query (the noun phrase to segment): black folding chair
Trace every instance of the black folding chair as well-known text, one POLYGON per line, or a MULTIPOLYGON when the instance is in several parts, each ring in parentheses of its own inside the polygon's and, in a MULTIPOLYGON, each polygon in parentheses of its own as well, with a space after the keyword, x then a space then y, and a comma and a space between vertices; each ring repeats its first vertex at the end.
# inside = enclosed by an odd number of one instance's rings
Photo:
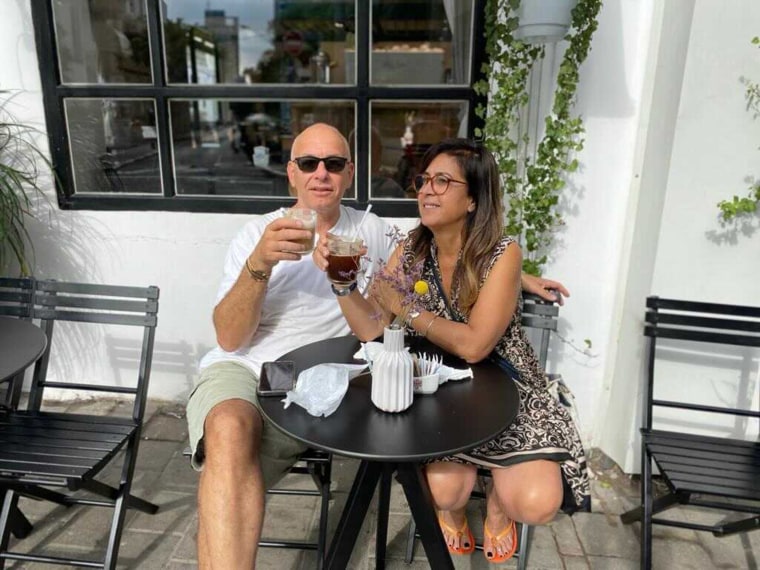
MULTIPOLYGON (((557 330, 559 305, 545 300, 535 295, 528 293, 523 293, 523 309, 521 323, 524 329, 528 329, 529 334, 536 333, 537 338, 531 339, 537 351, 542 368, 546 366, 551 332, 557 330)), ((517 549, 513 557, 517 560, 517 570, 526 570, 530 544, 531 526, 519 523, 520 531, 517 549)), ((415 539, 419 538, 414 520, 410 519, 407 538, 407 548, 404 561, 409 565, 413 560, 416 543, 415 539)), ((471 494, 472 499, 485 499, 485 493, 476 489, 471 494)), ((490 471, 486 469, 478 469, 478 476, 484 479, 490 478, 490 471)), ((476 543, 477 550, 483 550, 482 540, 476 543)))
MULTIPOLYGON (((159 507, 130 494, 145 406, 157 317, 159 290, 155 287, 144 288, 42 281, 37 281, 34 298, 33 318, 38 319, 48 338, 47 350, 35 365, 27 410, 4 410, 0 415, 0 485, 8 489, 0 514, 0 569, 8 559, 92 567, 115 568, 127 508, 134 508, 153 515, 159 507), (16 504, 19 495, 69 506, 74 504, 111 507, 113 511, 107 546, 100 560, 73 559, 40 554, 9 551, 9 513, 16 504), (114 325, 142 329, 142 346, 134 385, 117 384, 101 378, 65 378, 50 381, 47 375, 56 322, 69 321, 93 330, 98 325, 114 325), (47 389, 69 390, 114 393, 133 397, 133 404, 130 417, 42 411, 42 402, 47 389), (117 455, 121 461, 121 476, 116 487, 96 479, 117 455), (57 487, 66 487, 68 492, 60 492, 57 487)), ((55 338, 59 341, 67 336, 59 333, 55 338)))
POLYGON ((736 371, 735 378, 751 387, 747 379, 760 345, 760 307, 743 306, 697 302, 649 297, 646 303, 647 309, 644 333, 650 339, 647 357, 648 367, 642 434, 642 505, 622 515, 621 521, 628 523, 641 520, 641 567, 647 569, 652 567, 652 523, 711 532, 717 537, 760 528, 760 442, 757 435, 752 440, 697 434, 704 413, 734 416, 736 425, 742 425, 747 418, 760 418, 760 412, 744 408, 696 403, 688 381, 681 381, 677 388, 670 383, 667 399, 660 396, 668 378, 661 370, 655 375, 655 365, 658 360, 679 354, 678 358, 692 360, 708 352, 721 361, 721 365, 736 371), (691 505, 752 515, 739 520, 727 519, 712 526, 653 517, 657 513, 678 504, 691 505), (683 429, 671 430, 653 429, 654 407, 682 410, 676 425, 683 429), (652 460, 657 466, 669 492, 657 499, 653 499, 652 460))

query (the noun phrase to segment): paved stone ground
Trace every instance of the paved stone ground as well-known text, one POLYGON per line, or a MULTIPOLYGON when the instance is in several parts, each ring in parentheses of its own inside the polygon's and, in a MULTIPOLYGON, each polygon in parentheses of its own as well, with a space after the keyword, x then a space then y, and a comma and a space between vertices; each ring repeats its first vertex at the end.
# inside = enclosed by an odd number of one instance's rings
MULTIPOLYGON (((135 494, 160 504, 160 513, 151 516, 130 510, 122 539, 119 564, 122 569, 197 569, 195 548, 197 519, 196 498, 197 476, 181 453, 188 443, 183 408, 175 403, 151 401, 148 406, 134 489, 135 494)), ((639 550, 638 525, 623 526, 617 516, 638 503, 638 485, 603 454, 593 449, 590 455, 593 494, 592 513, 580 513, 571 517, 560 515, 548 525, 534 529, 527 566, 532 569, 638 569, 639 550)), ((22 498, 19 505, 35 526, 33 533, 22 541, 12 540, 12 548, 21 551, 41 550, 51 554, 85 556, 95 547, 104 546, 109 523, 109 510, 81 507, 66 508, 22 498)), ((760 556, 760 532, 716 539, 709 533, 655 526, 654 567, 658 569, 717 568, 757 569, 760 556)), ((297 538, 315 534, 318 511, 317 498, 277 496, 269 499, 264 534, 272 537, 297 538)), ((409 513, 399 486, 394 483, 389 524, 388 569, 429 569, 420 544, 413 562, 409 567, 402 561, 409 513)), ((277 549, 261 549, 257 568, 276 570, 316 568, 314 553, 277 549)), ((330 508, 331 534, 342 510, 357 465, 356 461, 336 457, 334 464, 333 498, 330 508)), ((349 567, 360 570, 374 568, 374 518, 369 513, 349 567)), ((515 562, 490 566, 477 550, 473 555, 454 559, 456 569, 515 568, 515 562)), ((122 405, 115 401, 100 399, 66 404, 82 412, 97 413, 122 405)), ((668 516, 684 520, 715 520, 719 516, 694 509, 672 509, 668 516)), ((473 501, 469 518, 476 537, 482 529, 482 506, 473 501)), ((308 477, 292 475, 286 478, 285 485, 300 486, 308 482, 308 477)), ((37 564, 7 563, 7 568, 61 568, 37 564)), ((109 479, 118 478, 118 471, 112 470, 109 479)))

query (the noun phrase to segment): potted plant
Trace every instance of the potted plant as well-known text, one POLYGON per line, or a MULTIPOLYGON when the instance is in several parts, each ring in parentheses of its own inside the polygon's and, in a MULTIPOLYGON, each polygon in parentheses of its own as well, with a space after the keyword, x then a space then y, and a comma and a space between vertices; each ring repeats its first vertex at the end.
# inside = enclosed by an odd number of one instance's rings
POLYGON ((578 0, 523 0, 516 3, 515 13, 519 22, 513 34, 513 38, 530 43, 546 43, 559 41, 566 35, 572 22, 572 11, 578 0))
POLYGON ((556 207, 568 173, 575 171, 579 165, 574 153, 582 149, 583 124, 581 118, 572 114, 579 76, 579 68, 588 54, 602 0, 578 0, 571 12, 572 18, 569 32, 564 37, 567 43, 556 81, 551 110, 544 120, 544 133, 532 153, 528 133, 520 129, 520 117, 530 100, 528 88, 532 68, 545 54, 545 45, 519 38, 514 34, 520 25, 519 17, 521 5, 535 0, 488 0, 486 8, 486 47, 488 61, 483 70, 485 76, 476 86, 477 93, 487 98, 487 104, 478 108, 477 113, 484 121, 483 129, 476 129, 476 133, 496 156, 507 207, 506 232, 520 240, 524 256, 524 271, 540 276, 556 227, 562 224, 562 218, 556 207))
POLYGON ((27 228, 27 219, 32 216, 33 195, 44 196, 39 180, 43 168, 53 170, 50 162, 34 141, 37 130, 16 120, 7 107, 13 96, 6 91, 0 91, 3 98, 0 102, 0 274, 6 274, 14 261, 18 266, 21 276, 31 275, 31 269, 29 252, 33 252, 27 228))

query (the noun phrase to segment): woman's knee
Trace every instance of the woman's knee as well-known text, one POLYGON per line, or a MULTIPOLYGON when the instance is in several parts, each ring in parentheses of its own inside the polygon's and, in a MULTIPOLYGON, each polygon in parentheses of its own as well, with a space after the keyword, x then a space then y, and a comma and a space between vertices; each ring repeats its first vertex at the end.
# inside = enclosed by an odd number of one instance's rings
POLYGON ((516 510, 520 515, 520 521, 532 525, 541 525, 549 523, 554 519, 562 504, 562 488, 557 489, 553 486, 549 487, 530 486, 526 489, 524 489, 516 499, 516 510))
POLYGON ((460 508, 467 503, 476 480, 476 469, 471 466, 446 462, 439 462, 427 466, 426 473, 428 484, 436 506, 441 510, 450 510, 460 508))
POLYGON ((552 521, 561 507, 563 496, 563 486, 559 467, 555 462, 543 461, 532 465, 524 464, 513 469, 508 472, 494 472, 494 490, 500 502, 514 518, 521 522, 534 525, 545 524, 552 521))

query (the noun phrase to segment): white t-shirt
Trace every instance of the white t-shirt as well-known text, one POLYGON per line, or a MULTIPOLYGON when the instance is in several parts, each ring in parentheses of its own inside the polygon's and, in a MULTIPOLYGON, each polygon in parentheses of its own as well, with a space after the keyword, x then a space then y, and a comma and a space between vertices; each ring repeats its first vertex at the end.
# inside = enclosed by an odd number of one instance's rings
MULTIPOLYGON (((306 344, 320 340, 350 334, 350 329, 345 319, 325 273, 316 267, 310 255, 305 255, 298 261, 281 261, 273 269, 270 277, 259 324, 250 346, 229 353, 218 346, 205 355, 200 362, 201 370, 217 362, 230 361, 241 363, 258 375, 263 362, 273 360, 290 351, 306 344)), ((246 260, 263 234, 267 225, 282 215, 280 210, 256 216, 244 226, 231 243, 225 260, 224 275, 217 294, 216 305, 222 300, 237 280, 246 260)), ((380 261, 386 262, 394 247, 389 226, 374 214, 370 213, 361 228, 360 235, 368 248, 367 259, 362 263, 368 270, 357 279, 360 290, 364 291, 368 280, 380 261)), ((329 232, 340 235, 355 235, 356 228, 364 213, 341 205, 339 220, 329 232)))

